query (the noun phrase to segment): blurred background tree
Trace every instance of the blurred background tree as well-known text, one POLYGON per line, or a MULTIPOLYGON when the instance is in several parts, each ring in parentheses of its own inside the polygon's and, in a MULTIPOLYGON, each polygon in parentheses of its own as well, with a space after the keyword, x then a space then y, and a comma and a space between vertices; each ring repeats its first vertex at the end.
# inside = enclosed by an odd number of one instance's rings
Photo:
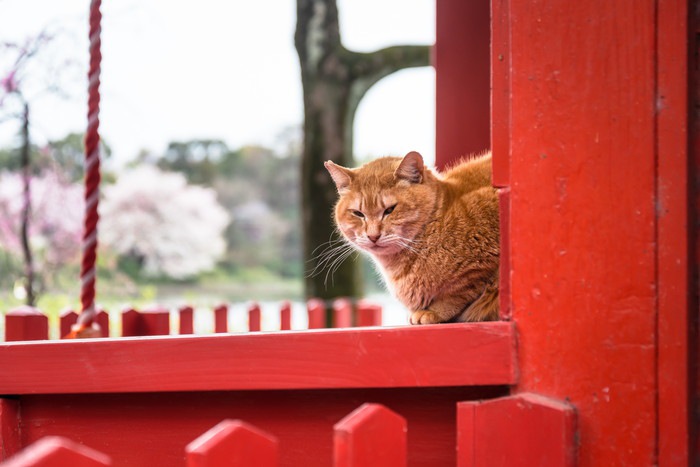
POLYGON ((305 278, 305 293, 307 297, 333 298, 342 296, 357 297, 362 296, 362 280, 359 264, 351 259, 346 260, 335 269, 333 281, 327 281, 321 253, 340 238, 332 222, 332 209, 337 198, 336 190, 322 163, 329 159, 343 166, 353 167, 353 121, 360 100, 377 81, 401 69, 429 65, 429 46, 397 46, 385 48, 371 53, 356 53, 345 48, 341 40, 336 0, 297 0, 297 20, 295 43, 300 62, 304 97, 304 130, 301 179, 304 259, 308 269, 316 271, 305 278))

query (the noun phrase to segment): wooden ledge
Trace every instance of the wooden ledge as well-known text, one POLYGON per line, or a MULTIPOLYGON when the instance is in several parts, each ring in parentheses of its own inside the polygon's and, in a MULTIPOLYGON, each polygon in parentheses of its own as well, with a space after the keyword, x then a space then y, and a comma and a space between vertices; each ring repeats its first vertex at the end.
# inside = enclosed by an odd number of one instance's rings
POLYGON ((507 385, 516 383, 514 325, 509 322, 342 329, 254 333, 205 336, 176 336, 5 343, 0 344, 0 395, 36 394, 229 390, 300 389, 507 385))

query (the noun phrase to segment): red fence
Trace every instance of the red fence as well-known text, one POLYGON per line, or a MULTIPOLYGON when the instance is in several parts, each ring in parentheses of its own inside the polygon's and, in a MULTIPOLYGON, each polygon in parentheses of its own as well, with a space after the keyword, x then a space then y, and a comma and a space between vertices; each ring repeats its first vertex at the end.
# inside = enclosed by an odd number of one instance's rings
MULTIPOLYGON (((458 467, 546 465, 552 467, 566 467, 575 465, 575 417, 572 407, 528 393, 484 402, 464 402, 458 404, 456 448, 458 454, 457 463, 458 467)), ((380 404, 365 403, 333 425, 333 467, 405 467, 408 463, 408 424, 405 418, 380 404)), ((189 467, 240 466, 273 467, 286 462, 280 456, 279 441, 276 436, 243 421, 226 419, 184 446, 184 464, 189 467)), ((2 464, 6 467, 48 466, 57 467, 94 467, 114 465, 109 456, 63 437, 47 436, 37 441, 2 464)))
MULTIPOLYGON (((128 308, 121 312, 121 337, 166 335, 173 334, 193 334, 195 329, 195 309, 188 305, 180 307, 176 310, 178 327, 171 326, 171 310, 163 307, 153 307, 142 310, 128 308)), ((317 299, 307 301, 308 329, 318 329, 327 327, 329 317, 333 328, 376 326, 381 324, 382 310, 380 306, 364 301, 358 301, 355 305, 348 299, 338 299, 331 304, 327 313, 326 303, 317 299)), ((5 315, 5 341, 16 341, 49 340, 49 318, 38 309, 24 306, 10 311, 5 315)), ((229 332, 229 318, 233 311, 228 305, 222 304, 210 310, 198 311, 212 313, 215 334, 229 332)), ((262 314, 260 305, 254 302, 247 306, 247 330, 253 332, 262 330, 262 314)), ((292 307, 290 302, 282 302, 279 308, 279 331, 292 330, 292 307)), ((78 314, 73 311, 67 311, 61 314, 59 321, 59 335, 63 337, 68 335, 77 320, 78 314)), ((104 310, 99 310, 96 319, 101 337, 108 337, 116 333, 110 333, 110 315, 104 310)))

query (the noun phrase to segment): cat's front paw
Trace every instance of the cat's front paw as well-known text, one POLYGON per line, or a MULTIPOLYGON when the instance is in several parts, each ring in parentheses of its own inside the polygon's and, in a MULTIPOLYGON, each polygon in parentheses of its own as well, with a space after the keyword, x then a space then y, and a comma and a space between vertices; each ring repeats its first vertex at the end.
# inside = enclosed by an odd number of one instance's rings
POLYGON ((412 325, 423 324, 433 324, 441 322, 437 314, 437 313, 427 310, 418 310, 411 313, 410 322, 412 325))

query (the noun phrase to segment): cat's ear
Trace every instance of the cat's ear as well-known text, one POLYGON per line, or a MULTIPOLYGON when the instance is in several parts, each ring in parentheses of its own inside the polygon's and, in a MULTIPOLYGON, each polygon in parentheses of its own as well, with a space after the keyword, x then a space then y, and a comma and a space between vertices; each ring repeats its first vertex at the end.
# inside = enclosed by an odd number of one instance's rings
POLYGON ((330 174, 332 178, 336 185, 337 190, 339 194, 342 194, 348 190, 351 182, 352 182, 353 174, 351 170, 336 164, 331 161, 325 161, 324 165, 330 174))
POLYGON ((423 180, 424 170, 425 169, 423 159, 421 155, 418 152, 412 151, 405 156, 396 170, 394 174, 395 178, 399 180, 404 180, 410 183, 419 183, 423 180))

